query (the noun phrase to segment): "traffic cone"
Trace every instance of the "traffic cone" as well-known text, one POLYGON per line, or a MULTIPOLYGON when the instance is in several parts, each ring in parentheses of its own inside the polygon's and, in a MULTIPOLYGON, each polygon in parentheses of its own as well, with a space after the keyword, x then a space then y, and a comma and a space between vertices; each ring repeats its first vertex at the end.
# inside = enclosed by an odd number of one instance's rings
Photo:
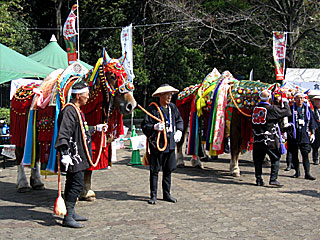
MULTIPOLYGON (((132 157, 130 162, 129 165, 142 165, 140 157, 140 151, 138 150, 133 150, 132 153, 132 157)), ((136 132, 134 124, 132 127, 132 130, 131 137, 139 136, 138 135, 136 132)), ((130 148, 132 148, 132 141, 130 141, 130 148)))

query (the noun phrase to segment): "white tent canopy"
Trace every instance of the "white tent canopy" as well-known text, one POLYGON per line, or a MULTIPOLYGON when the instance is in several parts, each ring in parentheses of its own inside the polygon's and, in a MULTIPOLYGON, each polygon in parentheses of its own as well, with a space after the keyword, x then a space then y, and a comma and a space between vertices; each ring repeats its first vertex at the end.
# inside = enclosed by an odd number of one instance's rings
POLYGON ((320 69, 316 69, 310 68, 309 69, 305 68, 287 68, 286 70, 286 74, 285 78, 286 82, 288 82, 293 83, 293 84, 305 89, 310 89, 310 91, 309 95, 320 95, 320 69))

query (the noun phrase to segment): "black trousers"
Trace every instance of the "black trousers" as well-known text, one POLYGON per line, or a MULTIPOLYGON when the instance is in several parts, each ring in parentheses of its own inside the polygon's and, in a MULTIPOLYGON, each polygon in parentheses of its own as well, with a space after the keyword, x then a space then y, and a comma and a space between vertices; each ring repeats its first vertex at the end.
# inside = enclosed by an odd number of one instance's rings
POLYGON ((163 196, 166 197, 170 195, 171 183, 171 173, 175 170, 176 166, 176 163, 175 150, 170 150, 170 151, 166 153, 155 151, 154 152, 150 154, 150 194, 151 198, 157 196, 158 176, 159 172, 162 166, 163 175, 162 184, 163 193, 163 196))
POLYGON ((67 172, 66 176, 65 191, 64 190, 65 200, 67 202, 76 202, 77 198, 82 190, 84 185, 84 171, 81 171, 77 172, 67 172))
POLYGON ((281 156, 280 149, 271 149, 263 143, 254 143, 253 146, 253 158, 255 169, 255 177, 258 178, 262 178, 262 166, 266 155, 267 153, 270 159, 271 163, 270 181, 276 180, 278 177, 278 173, 280 165, 280 158, 281 156))
POLYGON ((312 150, 312 155, 313 161, 314 163, 319 162, 319 153, 320 137, 320 130, 318 129, 316 129, 315 134, 315 141, 311 144, 312 150))
POLYGON ((308 155, 311 150, 311 145, 307 143, 297 144, 293 141, 288 141, 288 152, 289 150, 292 154, 292 161, 294 168, 297 173, 300 173, 299 164, 298 154, 299 148, 301 153, 304 168, 305 172, 305 175, 309 175, 310 173, 310 166, 309 157, 308 155))

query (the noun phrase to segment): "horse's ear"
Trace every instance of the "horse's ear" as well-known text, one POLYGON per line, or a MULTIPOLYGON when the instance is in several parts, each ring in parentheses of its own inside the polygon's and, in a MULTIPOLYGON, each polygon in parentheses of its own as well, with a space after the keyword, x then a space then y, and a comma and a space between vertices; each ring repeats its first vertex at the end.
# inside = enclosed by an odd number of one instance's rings
POLYGON ((105 49, 104 47, 103 50, 103 58, 104 64, 107 64, 112 60, 109 56, 106 50, 105 49))
POLYGON ((118 60, 119 60, 121 64, 122 66, 126 57, 126 51, 118 60))

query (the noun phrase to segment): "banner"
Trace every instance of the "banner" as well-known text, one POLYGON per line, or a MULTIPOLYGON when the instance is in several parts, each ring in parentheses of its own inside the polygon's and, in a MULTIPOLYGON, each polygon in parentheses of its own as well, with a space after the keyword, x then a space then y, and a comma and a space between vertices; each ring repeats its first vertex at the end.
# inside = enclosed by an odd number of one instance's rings
POLYGON ((77 4, 73 5, 69 15, 64 25, 63 30, 63 34, 66 45, 68 61, 68 65, 70 65, 75 62, 77 61, 77 56, 76 47, 77 37, 78 33, 77 33, 75 24, 76 22, 77 17, 74 12, 77 8, 77 4))
POLYGON ((124 63, 124 67, 126 70, 128 77, 128 81, 133 82, 134 76, 135 78, 133 71, 133 54, 132 35, 132 24, 129 25, 129 26, 122 28, 120 39, 121 39, 122 53, 122 54, 126 53, 126 57, 124 63))
POLYGON ((285 63, 286 50, 287 36, 287 32, 273 32, 273 54, 275 65, 276 76, 276 80, 283 80, 285 79, 284 75, 285 63))

